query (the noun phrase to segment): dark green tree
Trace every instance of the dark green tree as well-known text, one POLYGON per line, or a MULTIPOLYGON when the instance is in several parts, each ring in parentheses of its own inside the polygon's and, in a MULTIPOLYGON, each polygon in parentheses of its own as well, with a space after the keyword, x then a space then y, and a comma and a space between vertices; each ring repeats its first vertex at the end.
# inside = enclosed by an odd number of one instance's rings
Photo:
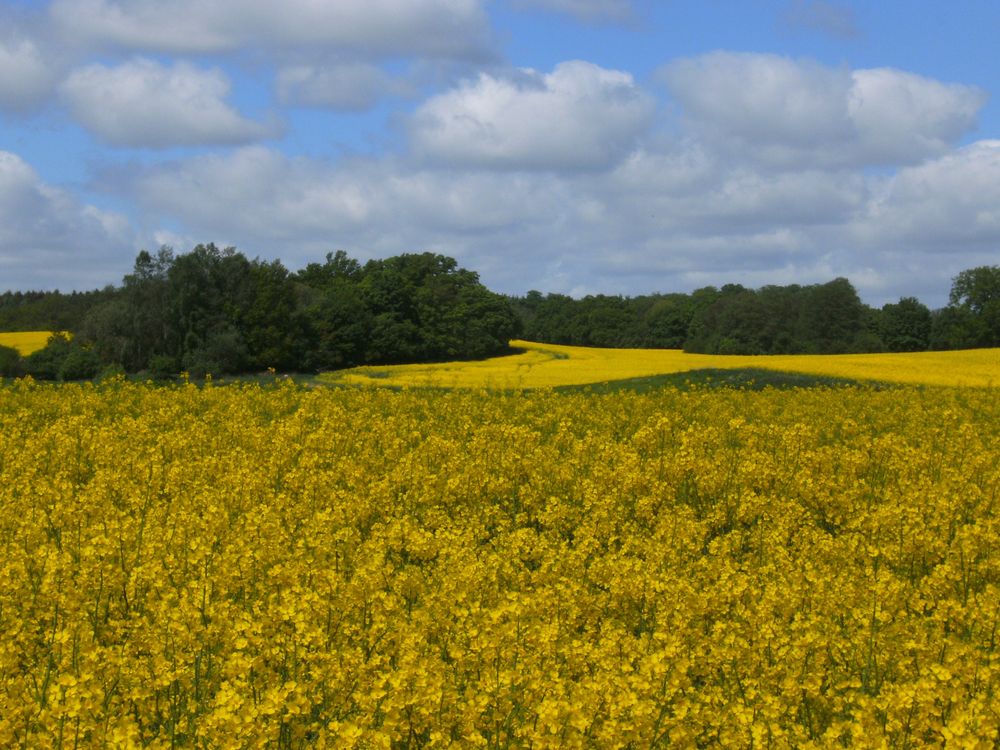
POLYGON ((840 277, 824 284, 808 287, 800 322, 801 339, 805 342, 808 351, 812 353, 831 354, 864 350, 864 336, 867 331, 865 308, 853 286, 847 279, 840 277))
POLYGON ((365 353, 365 362, 384 363, 444 360, 481 357, 506 351, 509 339, 518 332, 517 321, 506 299, 484 288, 475 273, 458 267, 454 259, 431 253, 420 253, 370 261, 363 267, 359 284, 362 300, 371 317, 371 327, 365 353))
POLYGON ((654 295, 640 316, 639 323, 641 346, 647 347, 681 349, 684 345, 693 312, 690 298, 685 294, 654 295))
POLYGON ((246 343, 252 369, 259 370, 270 368, 285 371, 301 369, 307 345, 306 321, 303 313, 299 310, 294 279, 279 261, 268 262, 254 260, 249 263, 249 286, 240 305, 232 313, 246 343))
POLYGON ((66 334, 60 332, 50 336, 45 347, 32 353, 23 359, 23 368, 25 373, 38 380, 58 380, 64 363, 78 345, 74 344, 66 334))
POLYGON ((75 333, 79 331, 81 324, 91 309, 113 298, 118 294, 118 290, 110 286, 103 289, 83 292, 64 293, 57 291, 33 292, 10 291, 0 294, 0 331, 69 331, 75 333))
POLYGON ((988 333, 982 320, 967 308, 959 306, 949 306, 932 312, 931 319, 931 329, 929 339, 929 348, 933 350, 948 350, 974 348, 984 346, 984 342, 988 340, 988 333))
POLYGON ((325 263, 311 263, 297 273, 297 279, 307 286, 316 289, 325 289, 331 286, 344 283, 355 283, 360 280, 362 268, 358 261, 349 257, 345 251, 339 249, 334 253, 326 253, 325 263))
POLYGON ((929 347, 931 334, 932 318, 929 308, 913 297, 903 297, 896 303, 890 303, 883 306, 878 321, 879 334, 887 350, 893 352, 922 351, 929 347))
POLYGON ((18 350, 12 347, 0 345, 0 377, 5 377, 10 378, 22 375, 22 359, 18 350))
POLYGON ((167 313, 168 301, 168 274, 175 259, 172 248, 163 245, 155 255, 143 250, 137 256, 132 274, 124 276, 120 306, 102 312, 103 335, 96 339, 100 352, 114 351, 121 356, 114 358, 130 372, 144 369, 153 355, 173 356, 177 348, 177 332, 171 329, 167 313))
POLYGON ((58 379, 62 381, 68 381, 85 380, 95 378, 102 369, 102 362, 100 356, 91 348, 76 345, 71 347, 68 353, 63 360, 58 373, 58 379))
POLYGON ((950 305, 967 311, 979 321, 976 340, 973 346, 1000 346, 1000 266, 981 266, 963 271, 954 278, 949 299, 950 305))

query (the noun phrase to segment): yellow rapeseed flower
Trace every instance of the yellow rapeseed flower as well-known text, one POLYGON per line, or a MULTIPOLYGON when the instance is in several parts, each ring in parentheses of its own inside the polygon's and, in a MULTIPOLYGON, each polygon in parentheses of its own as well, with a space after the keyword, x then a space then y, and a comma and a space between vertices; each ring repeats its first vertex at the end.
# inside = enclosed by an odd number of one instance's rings
POLYGON ((48 385, 22 380, 0 385, 0 747, 207 747, 268 748, 777 746, 992 746, 1000 735, 998 633, 1000 606, 1000 400, 986 388, 674 389, 643 393, 344 388, 300 388, 294 384, 160 387, 129 383, 48 385))

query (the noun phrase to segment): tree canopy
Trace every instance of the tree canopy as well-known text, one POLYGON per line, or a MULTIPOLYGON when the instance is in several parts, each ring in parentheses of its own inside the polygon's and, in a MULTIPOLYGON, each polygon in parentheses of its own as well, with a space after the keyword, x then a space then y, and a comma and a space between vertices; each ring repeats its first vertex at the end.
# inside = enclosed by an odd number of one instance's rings
POLYGON ((76 349, 86 349, 100 365, 164 377, 184 370, 195 376, 276 369, 283 371, 314 371, 364 364, 382 364, 484 357, 508 351, 508 341, 517 334, 517 320, 507 299, 484 288, 475 273, 459 267, 454 259, 430 253, 407 254, 361 264, 341 252, 328 254, 324 263, 312 263, 297 273, 290 272, 278 261, 251 260, 235 249, 206 244, 179 255, 168 248, 138 253, 132 272, 124 277, 121 287, 95 298, 75 326, 73 342, 56 340, 39 355, 34 372, 38 377, 61 378, 63 360, 74 350, 69 374, 80 370, 76 349))

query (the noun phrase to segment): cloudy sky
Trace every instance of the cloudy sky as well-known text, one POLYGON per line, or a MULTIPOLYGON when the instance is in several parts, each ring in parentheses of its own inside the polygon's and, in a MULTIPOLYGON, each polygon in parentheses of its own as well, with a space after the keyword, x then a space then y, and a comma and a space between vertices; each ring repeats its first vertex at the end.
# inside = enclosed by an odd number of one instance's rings
POLYGON ((535 289, 573 294, 689 291, 702 285, 815 283, 846 275, 871 305, 913 295, 936 307, 945 303, 952 276, 967 267, 1000 263, 1000 72, 995 46, 1000 30, 1000 4, 993 0, 857 0, 9 0, 0 0, 0 289, 90 289, 121 281, 139 249, 168 245, 182 253, 201 241, 235 246, 250 257, 279 258, 293 271, 337 248, 361 259, 426 250, 452 255, 495 290, 518 294, 535 289))

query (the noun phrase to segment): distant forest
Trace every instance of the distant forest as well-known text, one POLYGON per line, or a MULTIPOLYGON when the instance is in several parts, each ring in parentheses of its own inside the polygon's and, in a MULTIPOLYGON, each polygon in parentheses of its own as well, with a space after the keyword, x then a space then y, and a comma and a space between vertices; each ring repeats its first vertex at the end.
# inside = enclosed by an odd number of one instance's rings
POLYGON ((141 252, 120 285, 88 292, 6 292, 0 295, 0 331, 50 330, 71 332, 71 337, 55 336, 46 348, 27 357, 0 345, 0 377, 28 374, 41 379, 73 380, 121 371, 165 379, 185 370, 195 377, 265 371, 314 372, 365 364, 390 364, 482 358, 509 352, 508 341, 516 336, 539 342, 604 347, 681 348, 689 352, 720 354, 832 353, 935 350, 1000 346, 1000 266, 984 266, 963 271, 953 281, 948 306, 933 311, 912 296, 876 309, 863 303, 847 278, 816 285, 766 286, 756 290, 733 284, 681 293, 623 296, 595 295, 580 299, 532 291, 522 297, 501 296, 482 285, 477 274, 459 267, 453 258, 430 253, 408 254, 362 263, 339 251, 292 273, 279 262, 249 259, 237 250, 208 244, 179 255, 165 247, 156 253, 141 252))
POLYGON ((767 286, 751 290, 737 284, 701 288, 689 294, 660 294, 629 297, 599 295, 575 299, 563 295, 534 292, 512 300, 526 340, 599 347, 681 348, 692 353, 725 354, 758 354, 894 352, 956 349, 1000 346, 1000 266, 985 266, 964 271, 954 278, 948 306, 934 311, 911 296, 875 309, 863 303, 851 283, 843 277, 818 285, 767 286))

